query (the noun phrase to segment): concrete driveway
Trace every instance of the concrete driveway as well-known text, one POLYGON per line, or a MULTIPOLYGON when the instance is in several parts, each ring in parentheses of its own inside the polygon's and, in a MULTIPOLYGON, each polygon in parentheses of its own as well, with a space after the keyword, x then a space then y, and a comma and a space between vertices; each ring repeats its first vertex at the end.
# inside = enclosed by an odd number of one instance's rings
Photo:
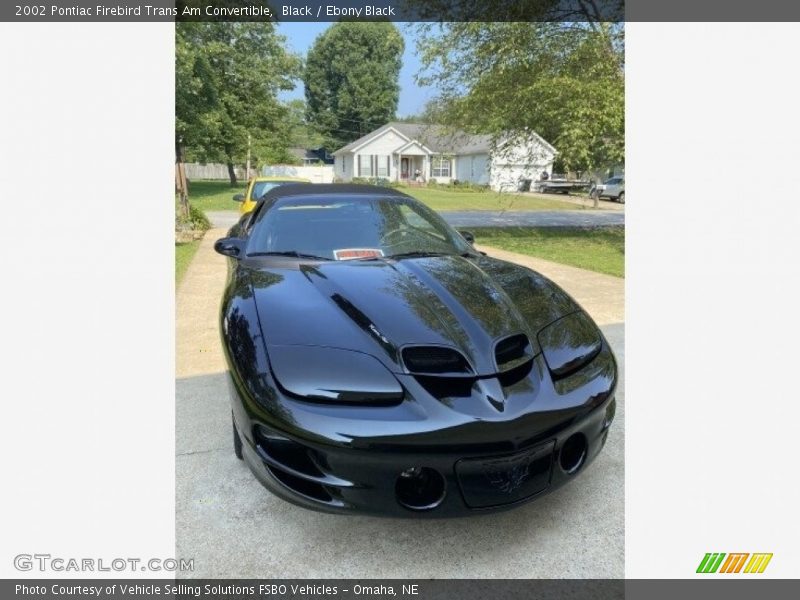
MULTIPOLYGON (((506 227, 510 226, 533 227, 574 227, 624 225, 625 221, 624 212, 620 211, 576 210, 566 211, 443 211, 438 213, 452 226, 461 228, 472 227, 506 227)), ((209 211, 205 213, 214 227, 228 229, 236 223, 239 217, 238 213, 231 211, 209 211)))
MULTIPOLYGON (((328 515, 307 511, 277 499, 263 488, 233 454, 228 393, 217 327, 217 314, 226 268, 224 259, 213 252, 213 242, 225 232, 224 228, 208 232, 176 295, 176 557, 195 559, 193 577, 290 578, 618 578, 624 576, 624 386, 620 384, 616 419, 603 452, 577 480, 547 496, 510 512, 467 519, 421 521, 328 515)), ((624 280, 511 253, 483 248, 495 256, 529 265, 560 283, 595 317, 615 350, 624 379, 624 280)))

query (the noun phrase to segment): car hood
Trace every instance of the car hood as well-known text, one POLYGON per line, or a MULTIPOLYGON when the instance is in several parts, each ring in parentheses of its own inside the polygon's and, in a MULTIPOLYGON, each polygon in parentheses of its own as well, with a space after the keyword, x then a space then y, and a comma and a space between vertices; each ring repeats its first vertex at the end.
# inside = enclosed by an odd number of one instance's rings
POLYGON ((535 353, 539 352, 536 333, 547 325, 579 308, 563 290, 539 274, 523 267, 486 257, 470 259, 458 256, 441 256, 398 260, 344 261, 294 265, 283 268, 262 264, 242 265, 254 299, 266 345, 298 345, 335 347, 366 353, 377 358, 395 372, 403 371, 399 352, 408 345, 447 346, 461 351, 479 376, 495 372, 494 345, 499 339, 522 333, 527 336, 535 353))

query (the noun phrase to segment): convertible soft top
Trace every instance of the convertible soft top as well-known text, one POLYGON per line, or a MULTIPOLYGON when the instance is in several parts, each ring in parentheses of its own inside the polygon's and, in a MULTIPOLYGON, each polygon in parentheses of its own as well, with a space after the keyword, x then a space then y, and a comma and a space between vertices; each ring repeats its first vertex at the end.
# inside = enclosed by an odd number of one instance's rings
POLYGON ((321 196, 335 194, 359 195, 373 197, 377 196, 407 198, 411 197, 396 189, 389 187, 361 184, 335 184, 288 183, 274 188, 262 196, 262 200, 270 200, 280 198, 296 196, 321 196))

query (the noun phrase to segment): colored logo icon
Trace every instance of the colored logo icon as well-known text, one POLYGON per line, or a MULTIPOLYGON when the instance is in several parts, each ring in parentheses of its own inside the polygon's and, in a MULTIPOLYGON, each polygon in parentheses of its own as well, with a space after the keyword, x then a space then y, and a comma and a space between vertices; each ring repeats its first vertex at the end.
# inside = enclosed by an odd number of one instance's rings
POLYGON ((772 553, 706 553, 696 570, 697 573, 703 573, 736 574, 740 573, 759 574, 764 572, 773 555, 772 553))

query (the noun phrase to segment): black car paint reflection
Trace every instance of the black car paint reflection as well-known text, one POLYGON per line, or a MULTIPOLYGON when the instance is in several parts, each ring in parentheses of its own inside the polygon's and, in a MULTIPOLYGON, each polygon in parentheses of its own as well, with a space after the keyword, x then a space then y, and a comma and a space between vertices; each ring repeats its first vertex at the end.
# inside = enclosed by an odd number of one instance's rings
POLYGON ((315 510, 423 517, 460 516, 510 508, 565 484, 600 452, 613 417, 617 370, 613 354, 597 326, 565 292, 536 272, 479 254, 436 215, 399 191, 368 186, 297 184, 271 190, 252 214, 242 219, 218 247, 230 258, 221 311, 222 342, 229 369, 236 450, 260 481, 275 494, 298 505, 315 510), (336 247, 361 247, 366 242, 381 244, 366 260, 332 260, 336 247), (283 245, 274 250, 320 256, 319 260, 269 254, 272 241, 283 245), (291 217, 271 221, 267 234, 259 228, 279 209, 291 217), (278 230, 274 223, 286 223, 297 229, 294 233, 278 230), (324 224, 340 224, 342 229, 327 235, 324 224), (359 215, 372 215, 363 222, 349 222, 359 215))

